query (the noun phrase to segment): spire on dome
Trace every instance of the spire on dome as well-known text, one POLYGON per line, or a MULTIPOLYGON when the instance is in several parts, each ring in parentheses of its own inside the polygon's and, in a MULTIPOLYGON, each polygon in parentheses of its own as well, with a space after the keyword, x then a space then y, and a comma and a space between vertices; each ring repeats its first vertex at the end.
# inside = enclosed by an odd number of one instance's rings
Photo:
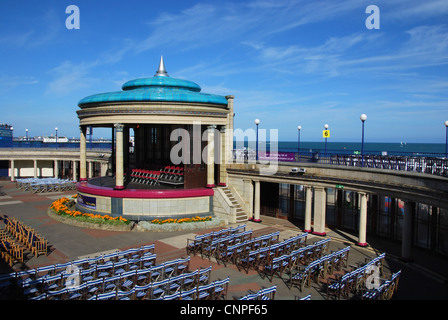
POLYGON ((169 77, 169 76, 166 71, 164 66, 163 57, 162 55, 161 57, 159 67, 155 75, 156 76, 165 76, 169 77))

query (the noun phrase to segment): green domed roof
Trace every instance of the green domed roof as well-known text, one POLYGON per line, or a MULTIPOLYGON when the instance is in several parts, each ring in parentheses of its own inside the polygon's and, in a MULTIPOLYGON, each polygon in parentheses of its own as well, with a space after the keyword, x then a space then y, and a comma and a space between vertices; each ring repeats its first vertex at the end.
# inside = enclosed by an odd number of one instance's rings
POLYGON ((96 94, 86 97, 79 101, 78 106, 81 108, 89 104, 111 102, 143 102, 148 101, 167 102, 202 103, 227 105, 227 99, 223 96, 204 93, 201 92, 201 87, 195 83, 187 80, 177 79, 169 77, 166 72, 163 65, 163 59, 161 59, 159 69, 154 77, 150 78, 143 78, 131 80, 123 84, 122 91, 96 94))

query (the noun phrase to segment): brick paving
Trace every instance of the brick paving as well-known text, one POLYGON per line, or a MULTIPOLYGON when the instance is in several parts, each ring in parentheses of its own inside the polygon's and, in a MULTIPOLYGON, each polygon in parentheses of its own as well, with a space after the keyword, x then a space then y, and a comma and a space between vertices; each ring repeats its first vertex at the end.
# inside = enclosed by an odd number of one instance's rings
MULTIPOLYGON (((158 263, 187 256, 185 249, 187 238, 191 238, 195 235, 219 229, 169 232, 140 232, 136 231, 124 232, 89 229, 68 225, 54 220, 47 215, 47 209, 54 200, 60 197, 75 194, 75 190, 56 193, 36 194, 16 189, 15 184, 8 181, 0 181, 0 214, 15 217, 36 230, 49 241, 50 249, 48 254, 35 257, 29 254, 24 265, 14 264, 14 269, 24 269, 65 262, 87 256, 94 256, 107 251, 122 250, 154 243, 158 263)), ((398 291, 393 300, 429 299, 434 300, 448 300, 448 288, 446 280, 448 276, 447 259, 421 250, 415 250, 415 262, 404 262, 399 259, 400 244, 368 238, 369 247, 363 248, 356 246, 356 236, 328 229, 326 235, 331 237, 330 250, 337 250, 350 245, 349 263, 353 264, 386 251, 385 271, 389 274, 402 269, 398 291)), ((191 255, 190 269, 212 266, 212 280, 230 277, 227 300, 247 294, 249 290, 256 291, 262 288, 277 285, 275 300, 291 300, 311 294, 311 300, 326 300, 325 287, 323 283, 313 283, 302 292, 295 288, 289 288, 286 284, 286 275, 282 279, 275 277, 271 282, 253 270, 247 272, 238 270, 235 265, 229 264, 225 267, 214 260, 191 255)), ((280 230, 280 240, 285 239, 303 232, 300 228, 289 221, 262 216, 262 223, 246 222, 246 230, 253 230, 253 237, 280 230)), ((11 271, 10 267, 1 262, 0 273, 6 273, 11 271)), ((309 235, 307 243, 311 243, 323 237, 309 235)))

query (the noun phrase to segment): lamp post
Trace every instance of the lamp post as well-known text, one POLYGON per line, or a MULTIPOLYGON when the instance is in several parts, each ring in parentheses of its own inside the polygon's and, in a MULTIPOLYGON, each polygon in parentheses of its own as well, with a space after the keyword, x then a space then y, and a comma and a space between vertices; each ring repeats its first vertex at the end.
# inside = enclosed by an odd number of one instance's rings
POLYGON ((13 140, 14 138, 13 129, 12 125, 10 128, 11 132, 12 145, 12 149, 14 146, 13 140))
POLYGON ((298 128, 298 162, 300 162, 300 135, 301 127, 300 125, 296 128, 298 128))
POLYGON ((260 122, 260 120, 259 119, 255 119, 255 123, 257 128, 256 133, 256 159, 258 162, 258 126, 260 122))
POLYGON ((58 128, 57 127, 55 128, 56 134, 56 149, 58 149, 58 128))
POLYGON ((363 167, 364 157, 364 123, 367 118, 367 116, 366 114, 362 114, 360 117, 360 118, 362 122, 362 138, 361 155, 361 167, 363 167))
MULTIPOLYGON (((325 155, 327 152, 327 137, 325 137, 325 155)), ((327 124, 324 125, 325 130, 328 130, 329 125, 327 124)))
POLYGON ((444 122, 446 129, 446 152, 445 150, 446 155, 445 155, 448 159, 448 120, 444 122))

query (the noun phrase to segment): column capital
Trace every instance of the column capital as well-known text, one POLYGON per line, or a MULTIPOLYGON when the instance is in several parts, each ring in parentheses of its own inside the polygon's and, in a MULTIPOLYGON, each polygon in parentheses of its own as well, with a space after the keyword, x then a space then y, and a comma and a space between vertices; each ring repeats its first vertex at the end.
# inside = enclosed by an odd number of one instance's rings
POLYGON ((211 124, 212 125, 208 125, 207 128, 209 130, 215 130, 217 127, 217 125, 211 124))
POLYGON ((114 123, 114 127, 117 132, 123 132, 124 128, 124 124, 120 123, 114 123))

